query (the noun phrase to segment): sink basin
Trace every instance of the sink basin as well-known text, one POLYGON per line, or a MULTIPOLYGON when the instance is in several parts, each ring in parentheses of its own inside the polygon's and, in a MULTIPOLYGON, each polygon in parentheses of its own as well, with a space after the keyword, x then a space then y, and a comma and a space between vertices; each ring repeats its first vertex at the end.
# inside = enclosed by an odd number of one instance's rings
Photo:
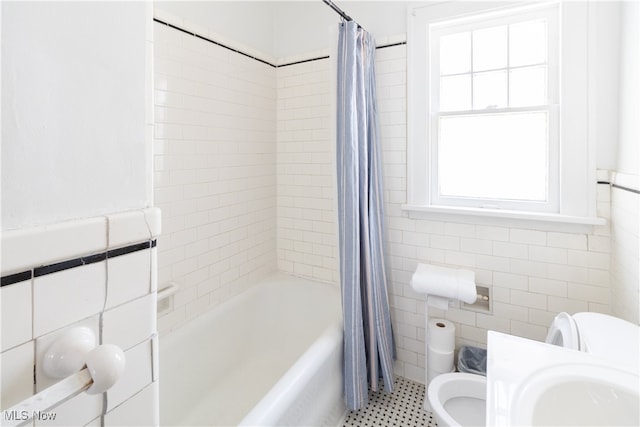
POLYGON ((510 424, 515 425, 544 426, 576 426, 621 426, 625 425, 634 426, 640 425, 640 397, 638 390, 640 379, 637 374, 608 367, 591 364, 577 363, 579 364, 561 364, 542 369, 529 377, 515 390, 512 407, 510 424))
POLYGON ((627 425, 640 426, 640 376, 638 368, 612 362, 610 357, 599 356, 493 331, 488 331, 486 423, 492 426, 598 426, 627 425))

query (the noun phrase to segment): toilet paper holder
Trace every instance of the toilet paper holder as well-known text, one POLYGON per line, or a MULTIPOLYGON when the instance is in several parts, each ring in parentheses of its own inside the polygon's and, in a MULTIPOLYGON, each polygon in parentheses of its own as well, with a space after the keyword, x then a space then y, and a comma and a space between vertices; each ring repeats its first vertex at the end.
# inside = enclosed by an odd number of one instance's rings
POLYGON ((471 304, 461 302, 462 308, 466 310, 469 310, 482 313, 491 314, 492 312, 492 303, 491 288, 483 286, 476 285, 477 294, 477 298, 475 302, 471 304))

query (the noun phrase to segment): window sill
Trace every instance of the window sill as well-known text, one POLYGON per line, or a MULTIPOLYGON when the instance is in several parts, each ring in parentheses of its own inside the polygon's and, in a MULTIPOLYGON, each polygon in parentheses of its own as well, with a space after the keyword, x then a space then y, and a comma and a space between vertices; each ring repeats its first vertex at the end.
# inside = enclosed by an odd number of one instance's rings
POLYGON ((512 211, 508 210, 478 208, 434 206, 405 204, 400 207, 409 213, 409 217, 413 219, 441 220, 450 222, 477 223, 500 226, 505 226, 531 228, 549 231, 562 231, 589 232, 592 226, 599 226, 606 225, 606 219, 597 217, 587 217, 548 213, 512 211))

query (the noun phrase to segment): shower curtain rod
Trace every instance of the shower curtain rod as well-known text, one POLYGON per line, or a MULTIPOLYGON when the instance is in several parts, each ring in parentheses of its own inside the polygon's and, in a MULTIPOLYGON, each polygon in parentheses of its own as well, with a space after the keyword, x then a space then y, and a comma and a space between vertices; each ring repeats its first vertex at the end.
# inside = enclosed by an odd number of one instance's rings
POLYGON ((337 13, 344 19, 347 21, 352 21, 354 20, 330 0, 322 0, 323 2, 331 8, 337 13))

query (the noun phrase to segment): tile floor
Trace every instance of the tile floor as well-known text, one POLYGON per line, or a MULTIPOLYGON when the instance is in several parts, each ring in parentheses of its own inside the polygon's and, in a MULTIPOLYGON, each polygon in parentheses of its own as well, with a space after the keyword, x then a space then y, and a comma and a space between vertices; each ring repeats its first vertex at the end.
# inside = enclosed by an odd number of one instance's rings
POLYGON ((361 410, 349 412, 344 422, 343 427, 359 426, 363 427, 376 426, 408 426, 433 427, 437 426, 430 413, 423 409, 425 390, 425 385, 400 377, 396 377, 395 384, 395 389, 393 393, 386 393, 382 391, 375 393, 369 392, 369 405, 361 410))

